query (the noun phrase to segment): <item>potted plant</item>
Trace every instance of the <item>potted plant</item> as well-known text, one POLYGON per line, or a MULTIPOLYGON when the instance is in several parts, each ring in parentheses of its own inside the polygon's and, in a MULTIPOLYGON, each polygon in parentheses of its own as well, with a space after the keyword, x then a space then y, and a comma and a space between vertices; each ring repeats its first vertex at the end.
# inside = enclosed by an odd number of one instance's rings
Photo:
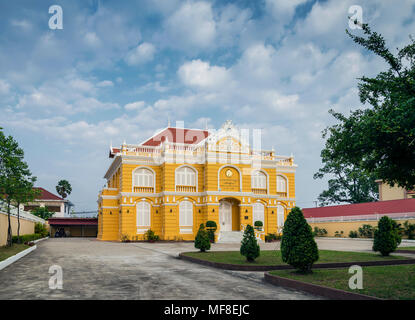
POLYGON ((263 222, 258 220, 259 221, 255 221, 254 224, 254 226, 256 230, 262 230, 263 224, 263 222))
POLYGON ((206 222, 206 229, 208 233, 209 239, 211 243, 215 243, 215 233, 217 229, 217 225, 215 221, 212 221, 210 220, 206 222))

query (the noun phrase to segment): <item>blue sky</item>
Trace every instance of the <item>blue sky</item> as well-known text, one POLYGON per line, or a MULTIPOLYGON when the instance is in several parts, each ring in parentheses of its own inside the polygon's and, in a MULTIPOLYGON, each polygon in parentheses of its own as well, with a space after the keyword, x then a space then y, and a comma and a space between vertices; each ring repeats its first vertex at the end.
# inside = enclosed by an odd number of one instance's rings
POLYGON ((391 49, 408 43, 408 35, 415 30, 415 1, 316 1, 294 0, 232 1, 45 1, 32 1, 1 1, 0 7, 0 125, 6 133, 14 136, 25 150, 25 158, 38 180, 37 185, 54 192, 57 180, 68 179, 74 188, 70 198, 78 210, 95 210, 97 194, 105 182, 103 176, 109 165, 108 152, 109 144, 119 145, 124 139, 129 143, 138 143, 167 125, 168 116, 172 121, 183 120, 186 127, 204 128, 206 121, 210 128, 218 128, 228 118, 242 128, 261 128, 263 133, 263 147, 270 150, 273 145, 278 154, 287 155, 293 153, 298 167, 296 183, 297 205, 308 208, 325 187, 325 181, 315 181, 312 177, 321 165, 319 155, 324 142, 321 137, 321 130, 333 123, 327 112, 330 108, 346 113, 361 106, 357 94, 357 78, 363 75, 372 76, 385 68, 383 61, 359 48, 346 36, 350 5, 361 5, 363 12, 363 21, 385 36, 391 49), (59 4, 63 10, 63 30, 49 30, 49 6, 59 4))

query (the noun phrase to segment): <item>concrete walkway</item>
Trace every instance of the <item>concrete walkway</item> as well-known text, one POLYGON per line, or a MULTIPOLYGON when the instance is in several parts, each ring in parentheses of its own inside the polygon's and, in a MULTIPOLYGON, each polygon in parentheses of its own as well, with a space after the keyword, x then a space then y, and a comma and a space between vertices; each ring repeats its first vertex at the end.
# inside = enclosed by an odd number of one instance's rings
MULTIPOLYGON (((201 299, 205 300, 212 299, 319 299, 318 297, 266 284, 262 280, 263 272, 242 272, 219 270, 176 259, 178 252, 194 250, 193 243, 127 243, 101 242, 94 239, 69 238, 59 239, 52 238, 39 243, 38 249, 0 272, 0 299, 201 299), (50 276, 48 272, 51 265, 60 265, 63 270, 63 289, 50 290, 48 284, 50 276)), ((215 244, 213 250, 232 250, 239 248, 239 244, 215 244)), ((275 248, 275 244, 262 244, 267 246, 275 248)))

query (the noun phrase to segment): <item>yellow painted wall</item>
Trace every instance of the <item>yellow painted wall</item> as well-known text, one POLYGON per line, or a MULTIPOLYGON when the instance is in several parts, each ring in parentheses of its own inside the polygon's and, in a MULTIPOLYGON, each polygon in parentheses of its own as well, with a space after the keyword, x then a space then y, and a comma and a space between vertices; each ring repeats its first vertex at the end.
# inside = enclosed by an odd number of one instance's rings
MULTIPOLYGON (((375 227, 378 223, 378 221, 348 221, 344 222, 329 222, 313 223, 309 223, 313 230, 315 226, 321 229, 326 229, 328 233, 327 236, 334 237, 336 231, 343 231, 343 237, 349 237, 350 231, 358 231, 359 227, 362 227, 363 224, 371 225, 375 227)), ((396 220, 397 223, 403 224, 406 220, 396 220)), ((409 219, 409 223, 415 223, 415 219, 409 219)))
MULTIPOLYGON (((7 242, 8 224, 8 218, 7 214, 0 213, 0 246, 4 246, 7 242)), ((26 220, 22 218, 20 218, 20 235, 30 234, 34 234, 34 229, 35 223, 34 221, 26 220)), ((13 235, 17 235, 18 224, 18 220, 16 216, 11 216, 10 219, 11 223, 12 233, 13 235)))
MULTIPOLYGON (((175 192, 175 170, 182 165, 165 163, 158 166, 145 166, 128 163, 121 163, 120 167, 115 170, 113 176, 109 178, 108 183, 109 188, 103 190, 98 197, 102 197, 98 206, 99 211, 98 220, 98 240, 115 240, 120 241, 123 234, 132 240, 143 240, 143 234, 137 233, 136 203, 144 199, 151 204, 151 229, 164 240, 194 240, 200 224, 210 220, 215 221, 219 228, 219 202, 224 198, 231 198, 233 203, 232 212, 232 230, 240 230, 242 225, 252 224, 252 205, 259 197, 241 196, 196 196, 190 193, 188 195, 162 196, 156 197, 149 194, 132 194, 128 196, 121 196, 120 192, 133 193, 133 171, 139 167, 147 167, 156 173, 156 185, 154 193, 169 192, 175 192), (193 203, 193 234, 181 234, 179 226, 179 203, 185 198, 193 203)), ((226 192, 251 192, 251 178, 249 165, 226 165, 214 163, 189 165, 197 171, 197 192, 218 191, 218 175, 220 191, 226 192), (232 172, 231 176, 225 175, 228 170, 232 172)), ((259 198, 265 206, 265 224, 264 229, 265 233, 277 233, 277 209, 273 198, 270 204, 266 194, 265 195, 259 198)), ((276 180, 277 170, 272 168, 262 169, 268 174, 269 186, 268 194, 276 196, 276 180)), ((295 173, 282 173, 288 180, 290 198, 295 198, 295 173)), ((286 215, 290 207, 294 206, 294 201, 288 201, 279 199, 280 204, 287 208, 286 215)))

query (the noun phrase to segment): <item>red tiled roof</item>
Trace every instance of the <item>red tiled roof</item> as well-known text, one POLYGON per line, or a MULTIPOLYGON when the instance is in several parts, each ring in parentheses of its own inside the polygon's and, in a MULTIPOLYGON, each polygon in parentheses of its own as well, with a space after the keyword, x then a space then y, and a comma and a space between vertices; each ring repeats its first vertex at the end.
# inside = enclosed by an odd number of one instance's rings
POLYGON ((343 216, 364 215, 377 214, 400 213, 415 212, 415 199, 405 199, 403 200, 396 200, 382 201, 362 203, 357 204, 341 205, 331 206, 312 208, 305 208, 302 210, 305 218, 318 217, 332 217, 343 216))
POLYGON ((96 218, 49 218, 48 221, 49 225, 68 225, 98 225, 98 219, 96 218))
POLYGON ((168 140, 168 142, 180 143, 191 144, 196 144, 204 140, 209 134, 209 132, 205 130, 194 129, 172 128, 167 128, 165 129, 149 139, 142 144, 146 146, 156 146, 160 145, 163 141, 168 140))
POLYGON ((64 200, 64 199, 54 194, 53 194, 45 189, 41 187, 34 187, 34 189, 39 190, 40 190, 40 195, 35 199, 38 200, 64 200))

